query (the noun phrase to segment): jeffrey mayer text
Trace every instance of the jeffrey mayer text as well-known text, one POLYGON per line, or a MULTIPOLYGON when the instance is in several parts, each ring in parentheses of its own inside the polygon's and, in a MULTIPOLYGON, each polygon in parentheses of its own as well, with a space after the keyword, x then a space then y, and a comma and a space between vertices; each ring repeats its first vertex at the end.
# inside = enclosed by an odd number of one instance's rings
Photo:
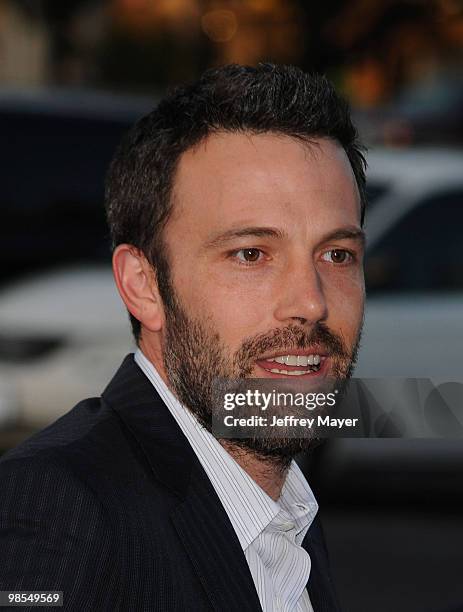
POLYGON ((269 423, 268 417, 258 416, 254 416, 238 418, 228 414, 224 419, 224 425, 228 427, 303 427, 311 428, 315 426, 315 422, 317 427, 327 427, 340 429, 344 427, 356 427, 359 421, 359 418, 336 418, 328 416, 322 416, 307 418, 296 417, 292 415, 287 415, 283 417, 273 416, 269 423))

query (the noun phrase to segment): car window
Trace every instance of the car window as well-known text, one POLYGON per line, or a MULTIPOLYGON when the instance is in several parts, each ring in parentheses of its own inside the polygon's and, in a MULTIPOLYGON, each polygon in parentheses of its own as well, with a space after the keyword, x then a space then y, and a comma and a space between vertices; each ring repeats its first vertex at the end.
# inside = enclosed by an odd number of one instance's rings
POLYGON ((0 149, 0 166, 2 170, 2 180, 0 186, 0 205, 2 213, 0 228, 0 284, 36 270, 75 261, 96 262, 110 260, 110 247, 103 203, 105 173, 117 145, 130 125, 129 120, 47 113, 17 112, 0 109, 0 132, 5 146, 0 149))
POLYGON ((462 243, 463 211, 463 190, 458 190, 427 199, 420 205, 415 207, 397 222, 378 243, 367 256, 365 267, 367 288, 369 292, 389 292, 463 290, 463 252, 462 243))

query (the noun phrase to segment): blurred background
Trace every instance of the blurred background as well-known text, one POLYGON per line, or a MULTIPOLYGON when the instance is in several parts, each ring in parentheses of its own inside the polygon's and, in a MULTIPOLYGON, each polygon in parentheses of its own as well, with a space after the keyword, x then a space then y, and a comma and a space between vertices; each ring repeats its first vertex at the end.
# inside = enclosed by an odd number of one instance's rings
MULTIPOLYGON (((150 110, 169 86, 198 77, 205 68, 231 62, 254 64, 261 61, 295 64, 308 71, 325 72, 349 100, 362 137, 369 148, 366 279, 368 299, 364 337, 356 376, 429 377, 434 383, 463 380, 463 0, 360 0, 319 2, 304 0, 5 0, 0 0, 0 431, 0 453, 68 411, 81 398, 100 394, 132 344, 127 317, 113 286, 108 235, 103 212, 104 173, 120 137, 136 119, 150 110)), ((318 497, 343 608, 352 612, 374 611, 438 612, 463 610, 463 445, 461 440, 332 440, 301 462, 318 497)))

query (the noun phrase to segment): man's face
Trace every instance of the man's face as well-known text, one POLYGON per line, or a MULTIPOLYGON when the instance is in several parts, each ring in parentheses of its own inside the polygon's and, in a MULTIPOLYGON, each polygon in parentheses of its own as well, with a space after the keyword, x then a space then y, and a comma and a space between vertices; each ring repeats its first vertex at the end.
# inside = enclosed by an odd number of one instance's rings
POLYGON ((166 375, 177 394, 204 422, 210 416, 206 407, 211 380, 216 376, 240 377, 322 379, 327 376, 349 376, 356 351, 362 322, 364 301, 363 256, 359 195, 350 165, 343 148, 325 138, 308 145, 289 137, 271 134, 255 135, 233 133, 213 135, 181 157, 175 180, 173 213, 165 229, 164 237, 169 265, 169 278, 175 306, 166 308, 166 325, 162 348, 166 375))

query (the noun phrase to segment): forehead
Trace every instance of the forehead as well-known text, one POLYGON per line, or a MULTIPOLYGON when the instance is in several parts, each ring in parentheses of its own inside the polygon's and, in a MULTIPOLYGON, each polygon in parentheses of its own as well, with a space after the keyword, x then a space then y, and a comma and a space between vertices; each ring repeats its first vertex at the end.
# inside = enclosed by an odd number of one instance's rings
POLYGON ((173 193, 173 213, 168 226, 186 231, 191 230, 204 234, 209 230, 243 224, 275 223, 291 226, 315 227, 317 223, 323 225, 360 223, 360 198, 350 163, 342 147, 329 139, 315 139, 308 143, 286 136, 268 133, 258 135, 243 133, 218 133, 210 136, 181 156, 175 177, 173 193))

